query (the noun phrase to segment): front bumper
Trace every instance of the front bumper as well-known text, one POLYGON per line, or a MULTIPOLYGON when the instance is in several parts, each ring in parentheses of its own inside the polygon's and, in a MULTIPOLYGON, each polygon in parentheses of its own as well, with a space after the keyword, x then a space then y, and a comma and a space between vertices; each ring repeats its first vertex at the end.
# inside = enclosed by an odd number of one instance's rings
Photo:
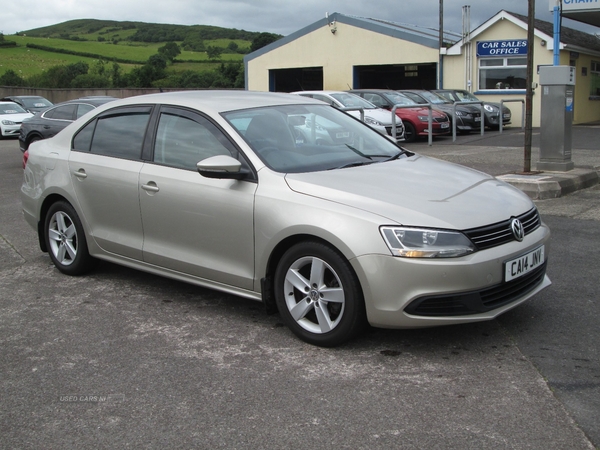
POLYGON ((0 129, 0 131, 3 137, 9 137, 18 136, 20 132, 20 125, 18 124, 16 125, 3 125, 0 129))
POLYGON ((437 259, 413 259, 374 254, 362 256, 351 261, 363 287, 368 319, 372 326, 386 328, 416 328, 490 320, 522 303, 552 283, 544 273, 549 252, 548 243, 550 234, 547 226, 543 225, 519 243, 515 241, 459 258, 437 259), (530 277, 530 282, 520 289, 514 289, 504 279, 504 263, 536 248, 545 245, 545 262, 542 272, 530 277), (434 301, 442 305, 441 314, 425 315, 419 307, 423 301, 434 301), (500 290, 505 294, 501 301, 483 306, 477 296, 482 297, 495 290, 500 290), (467 302, 467 308, 462 312, 451 312, 453 306, 467 302))

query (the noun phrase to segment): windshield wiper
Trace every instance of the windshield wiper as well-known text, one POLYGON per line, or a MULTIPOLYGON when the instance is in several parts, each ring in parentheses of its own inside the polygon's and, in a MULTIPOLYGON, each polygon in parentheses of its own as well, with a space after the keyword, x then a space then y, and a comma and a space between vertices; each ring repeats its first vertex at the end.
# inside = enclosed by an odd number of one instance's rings
POLYGON ((381 162, 386 162, 396 160, 401 156, 404 155, 410 156, 414 156, 414 153, 409 151, 409 150, 402 148, 399 152, 387 159, 381 162))
POLYGON ((355 167, 373 164, 375 162, 371 160, 372 161, 357 161, 345 164, 341 166, 330 169, 328 170, 338 169, 342 169, 346 168, 355 167))
POLYGON ((366 158, 370 160, 372 160, 372 157, 361 152, 359 150, 348 144, 345 144, 348 148, 360 156, 366 158))

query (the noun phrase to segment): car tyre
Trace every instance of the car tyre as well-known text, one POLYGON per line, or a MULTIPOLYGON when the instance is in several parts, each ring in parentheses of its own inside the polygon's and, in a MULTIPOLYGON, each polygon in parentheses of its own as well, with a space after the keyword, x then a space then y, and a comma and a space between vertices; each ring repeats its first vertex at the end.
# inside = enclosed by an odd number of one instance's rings
POLYGON ((306 342, 323 347, 337 346, 349 340, 362 330, 366 322, 366 316, 363 296, 359 281, 347 260, 331 247, 317 241, 309 241, 294 245, 282 256, 275 273, 274 287, 276 301, 281 317, 294 334, 306 342))
POLYGON ((46 214, 44 230, 46 246, 51 259, 60 272, 70 275, 79 275, 87 272, 94 266, 95 260, 90 256, 82 224, 76 212, 72 206, 65 201, 58 201, 51 206, 46 214))
POLYGON ((404 120, 405 132, 405 142, 413 142, 416 140, 417 136, 416 130, 414 125, 409 122, 405 121, 404 120))

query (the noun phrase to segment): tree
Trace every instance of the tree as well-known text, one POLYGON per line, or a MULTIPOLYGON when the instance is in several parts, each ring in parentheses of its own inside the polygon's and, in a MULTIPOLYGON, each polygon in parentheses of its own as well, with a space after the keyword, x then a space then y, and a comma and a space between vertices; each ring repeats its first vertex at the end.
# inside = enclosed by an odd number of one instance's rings
POLYGON ((236 53, 238 51, 239 47, 237 43, 233 41, 230 41, 226 49, 232 53, 236 53))
POLYGON ((173 62, 173 61, 181 52, 179 45, 174 42, 169 42, 159 48, 158 49, 158 53, 166 58, 169 62, 173 62))
POLYGON ((18 75, 13 69, 8 69, 0 78, 0 85, 7 86, 24 86, 25 82, 23 78, 18 75))
POLYGON ((281 36, 273 33, 263 32, 254 38, 251 44, 250 50, 253 52, 281 38, 281 36))
POLYGON ((210 60, 214 60, 219 58, 223 52, 223 48, 220 47, 208 46, 206 50, 208 57, 210 60))

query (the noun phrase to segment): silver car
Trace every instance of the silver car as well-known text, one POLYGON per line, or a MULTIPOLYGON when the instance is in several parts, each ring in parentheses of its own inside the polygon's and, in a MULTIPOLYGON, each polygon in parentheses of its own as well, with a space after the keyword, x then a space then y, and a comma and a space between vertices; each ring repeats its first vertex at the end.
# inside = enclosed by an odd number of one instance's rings
POLYGON ((546 274, 549 233, 531 200, 517 189, 481 172, 411 153, 358 120, 319 101, 294 95, 240 91, 208 91, 155 94, 110 102, 85 115, 52 138, 31 144, 22 187, 24 219, 37 231, 42 251, 46 251, 59 271, 75 276, 90 270, 97 258, 263 302, 269 311, 277 311, 296 336, 314 345, 336 346, 355 336, 365 324, 386 328, 421 327, 490 320, 521 303, 551 284, 546 274))

